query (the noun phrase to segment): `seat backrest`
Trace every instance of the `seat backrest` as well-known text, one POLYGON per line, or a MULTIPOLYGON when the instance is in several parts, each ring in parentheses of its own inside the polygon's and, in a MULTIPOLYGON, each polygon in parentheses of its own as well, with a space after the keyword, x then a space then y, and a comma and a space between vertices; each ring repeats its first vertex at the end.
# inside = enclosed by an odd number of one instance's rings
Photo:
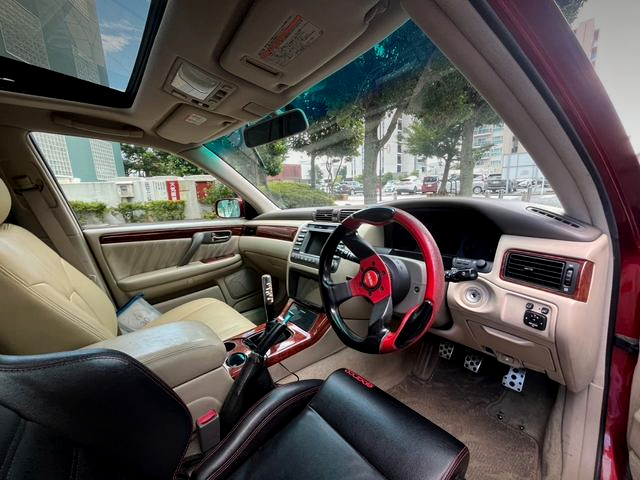
POLYGON ((0 318, 0 354, 35 354, 75 349, 117 336, 117 321, 114 307, 108 297, 97 285, 63 259, 43 242, 25 229, 5 222, 11 207, 11 197, 4 183, 0 179, 0 304, 2 311, 0 318))
POLYGON ((191 435, 192 425, 191 415, 184 404, 172 390, 142 364, 120 352, 105 350, 82 350, 45 355, 12 357, 0 355, 0 478, 20 478, 56 480, 79 479, 170 479, 175 477, 191 435))

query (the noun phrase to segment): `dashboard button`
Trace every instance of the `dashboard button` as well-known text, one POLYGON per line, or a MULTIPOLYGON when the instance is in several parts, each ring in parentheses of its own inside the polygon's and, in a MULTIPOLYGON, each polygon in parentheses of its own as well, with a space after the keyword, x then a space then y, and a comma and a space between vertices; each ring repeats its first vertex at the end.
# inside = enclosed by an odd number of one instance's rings
POLYGON ((530 311, 526 311, 523 320, 525 324, 530 327, 539 330, 545 330, 547 323, 547 316, 534 312, 530 311))
POLYGON ((542 307, 541 309, 541 313, 545 315, 549 313, 549 311, 550 311, 548 307, 542 307))
POLYGON ((529 310, 533 309, 534 306, 533 303, 529 302, 526 305, 526 309, 529 310))

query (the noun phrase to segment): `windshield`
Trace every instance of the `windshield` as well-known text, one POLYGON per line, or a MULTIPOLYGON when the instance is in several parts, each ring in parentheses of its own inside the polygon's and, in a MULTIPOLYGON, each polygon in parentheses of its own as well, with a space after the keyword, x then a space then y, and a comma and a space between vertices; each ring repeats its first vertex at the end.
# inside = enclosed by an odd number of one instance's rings
POLYGON ((525 148, 488 104, 413 22, 407 22, 387 38, 343 68, 297 97, 287 108, 301 108, 308 118, 309 128, 303 133, 254 149, 245 147, 241 130, 205 145, 251 182, 282 208, 375 203, 403 196, 468 196, 523 200, 560 207, 559 202, 549 184, 525 148))

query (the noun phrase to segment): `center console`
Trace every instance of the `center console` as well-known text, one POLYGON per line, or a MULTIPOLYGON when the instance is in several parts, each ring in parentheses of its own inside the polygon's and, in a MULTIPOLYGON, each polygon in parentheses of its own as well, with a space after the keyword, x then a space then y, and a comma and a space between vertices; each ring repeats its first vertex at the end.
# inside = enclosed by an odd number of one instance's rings
MULTIPOLYGON (((316 343, 331 327, 325 314, 290 300, 279 316, 279 320, 291 315, 292 320, 288 323, 284 338, 274 345, 266 355, 266 366, 272 366, 316 343)), ((265 323, 251 330, 224 342, 228 354, 224 366, 233 378, 238 376, 249 354, 255 347, 255 338, 263 334, 265 330, 265 323)))

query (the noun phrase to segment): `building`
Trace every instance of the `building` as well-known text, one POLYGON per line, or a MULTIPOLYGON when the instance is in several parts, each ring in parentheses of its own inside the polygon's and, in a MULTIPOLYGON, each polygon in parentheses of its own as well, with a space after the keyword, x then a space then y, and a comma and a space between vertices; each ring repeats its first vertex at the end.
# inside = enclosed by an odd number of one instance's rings
POLYGON ((58 180, 65 183, 74 182, 84 182, 107 181, 125 175, 123 159, 120 144, 101 140, 67 136, 45 133, 32 133, 37 145, 58 180))
POLYGON ((508 138, 510 133, 503 123, 494 125, 482 125, 474 129, 473 142, 473 148, 481 150, 481 156, 476 163, 475 170, 477 173, 490 174, 500 173, 502 168, 502 157, 504 153, 505 139, 505 132, 508 138))
MULTIPOLYGON (((0 55, 103 85, 109 85, 95 0, 1 0, 0 5, 0 55)), ((40 133, 34 136, 42 152, 49 161, 55 175, 63 182, 80 181, 85 182, 109 180, 124 175, 123 160, 119 144, 105 141, 40 133)))
POLYGON ((103 85, 108 85, 105 59, 100 32, 95 0, 1 0, 0 5, 0 54, 18 59, 30 64, 38 66, 103 85))
POLYGON ((296 164, 284 163, 282 170, 277 176, 273 176, 269 177, 269 181, 299 182, 301 181, 302 177, 302 164, 296 164))
POLYGON ((598 48, 598 42, 600 30, 595 27, 595 20, 592 18, 581 22, 580 22, 574 30, 574 33, 586 55, 587 55, 593 65, 595 66, 598 48))

